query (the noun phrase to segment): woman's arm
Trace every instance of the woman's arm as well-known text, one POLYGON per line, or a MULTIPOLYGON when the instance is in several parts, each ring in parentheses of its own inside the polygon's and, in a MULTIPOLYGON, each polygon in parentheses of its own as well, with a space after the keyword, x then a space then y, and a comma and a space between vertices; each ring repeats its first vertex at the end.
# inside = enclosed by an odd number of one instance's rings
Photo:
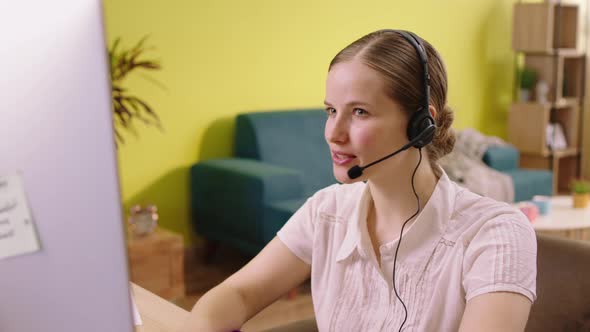
POLYGON ((476 331, 486 332, 490 331, 516 332, 520 332, 524 331, 532 304, 530 300, 523 295, 517 293, 503 292, 493 292, 476 296, 467 302, 465 311, 460 325, 459 332, 476 331))
POLYGON ((180 332, 212 331, 227 332, 238 329, 249 319, 283 295, 309 278, 312 267, 293 254, 276 236, 265 248, 244 267, 207 293, 197 302, 180 332))

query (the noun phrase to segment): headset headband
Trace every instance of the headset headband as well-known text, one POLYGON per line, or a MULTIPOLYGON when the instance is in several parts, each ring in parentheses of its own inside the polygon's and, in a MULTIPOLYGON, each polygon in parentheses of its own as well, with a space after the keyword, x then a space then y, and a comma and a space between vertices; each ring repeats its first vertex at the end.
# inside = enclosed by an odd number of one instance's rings
POLYGON ((422 43, 420 38, 411 32, 403 30, 384 30, 398 33, 405 39, 414 47, 422 64, 423 70, 423 98, 420 111, 428 112, 429 107, 430 93, 430 78, 428 68, 428 60, 427 56, 426 51, 422 43))

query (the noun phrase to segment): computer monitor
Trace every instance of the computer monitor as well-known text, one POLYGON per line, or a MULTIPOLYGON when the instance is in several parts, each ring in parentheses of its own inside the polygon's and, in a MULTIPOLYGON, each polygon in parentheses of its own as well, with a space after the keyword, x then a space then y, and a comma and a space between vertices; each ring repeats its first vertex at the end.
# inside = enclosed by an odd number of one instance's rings
POLYGON ((39 243, 39 250, 0 259, 0 332, 79 332, 83 331, 118 332, 133 331, 127 262, 117 168, 105 34, 101 0, 0 1, 0 190, 4 190, 0 213, 0 256, 4 256, 16 247, 31 247, 32 243, 14 240, 22 236, 23 225, 34 225, 39 243), (29 212, 32 220, 17 220, 16 215, 23 216, 29 212))

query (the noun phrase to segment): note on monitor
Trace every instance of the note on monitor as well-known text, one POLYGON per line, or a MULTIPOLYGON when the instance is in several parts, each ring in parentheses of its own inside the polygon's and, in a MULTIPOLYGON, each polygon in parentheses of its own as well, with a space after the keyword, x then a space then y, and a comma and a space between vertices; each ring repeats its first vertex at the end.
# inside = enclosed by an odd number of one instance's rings
POLYGON ((0 175, 0 259, 38 251, 40 248, 38 237, 30 211, 23 182, 22 176, 18 171, 13 174, 5 175, 0 175))

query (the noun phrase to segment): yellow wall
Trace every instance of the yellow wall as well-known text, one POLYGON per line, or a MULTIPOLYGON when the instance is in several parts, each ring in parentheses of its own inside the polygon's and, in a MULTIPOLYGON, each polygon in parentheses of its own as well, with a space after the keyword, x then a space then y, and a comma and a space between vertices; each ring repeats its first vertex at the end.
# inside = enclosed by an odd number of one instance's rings
POLYGON ((166 91, 142 78, 129 80, 128 85, 132 91, 146 100, 158 111, 166 132, 138 126, 139 139, 127 134, 127 143, 119 148, 120 176, 125 207, 137 203, 154 202, 160 208, 161 224, 184 234, 187 240, 194 241, 188 220, 188 170, 191 164, 203 159, 228 156, 232 149, 233 118, 238 112, 301 107, 321 107, 324 96, 324 82, 329 61, 344 46, 368 32, 383 28, 398 28, 412 30, 431 42, 445 58, 449 77, 449 103, 456 111, 456 128, 475 127, 486 133, 504 136, 508 105, 511 100, 514 56, 510 49, 511 14, 513 1, 497 0, 348 1, 274 0, 232 1, 228 0, 158 1, 134 0, 105 0, 105 14, 109 42, 120 36, 127 47, 149 33, 149 41, 158 48, 152 53, 162 61, 163 70, 149 75, 165 85, 166 91))

